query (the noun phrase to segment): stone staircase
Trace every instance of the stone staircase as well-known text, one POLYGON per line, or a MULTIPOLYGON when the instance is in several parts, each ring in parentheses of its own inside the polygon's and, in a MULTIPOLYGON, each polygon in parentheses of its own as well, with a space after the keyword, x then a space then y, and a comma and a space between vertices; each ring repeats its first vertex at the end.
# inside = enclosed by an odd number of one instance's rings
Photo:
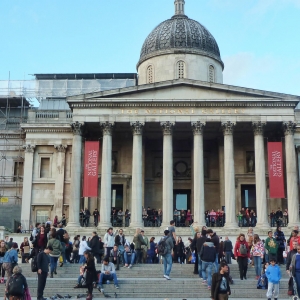
MULTIPOLYGON (((113 298, 117 293, 117 298, 128 299, 193 299, 210 299, 210 292, 206 286, 202 285, 198 275, 193 275, 193 265, 187 265, 173 264, 170 281, 163 279, 163 265, 159 264, 140 264, 134 265, 132 269, 121 267, 117 273, 120 289, 115 289, 113 282, 104 285, 105 294, 113 298)), ((69 264, 57 269, 58 274, 52 279, 48 277, 44 295, 48 298, 58 293, 64 296, 68 294, 74 298, 79 294, 86 294, 86 288, 78 289, 74 289, 79 273, 79 264, 69 264)), ((248 270, 247 280, 239 280, 238 266, 233 263, 230 267, 231 276, 234 278, 234 283, 231 287, 232 294, 230 299, 266 299, 266 290, 257 290, 254 269, 251 266, 248 270)), ((30 289, 31 294, 35 300, 37 290, 37 274, 30 271, 30 264, 20 264, 23 270, 23 274, 27 279, 30 289)), ((280 299, 287 299, 287 284, 288 278, 283 265, 281 268, 283 278, 280 284, 280 299)), ((94 298, 104 298, 104 295, 100 293, 97 289, 94 289, 94 298)), ((0 293, 4 294, 4 285, 0 283, 0 293)), ((96 265, 96 269, 101 269, 101 265, 96 265)))

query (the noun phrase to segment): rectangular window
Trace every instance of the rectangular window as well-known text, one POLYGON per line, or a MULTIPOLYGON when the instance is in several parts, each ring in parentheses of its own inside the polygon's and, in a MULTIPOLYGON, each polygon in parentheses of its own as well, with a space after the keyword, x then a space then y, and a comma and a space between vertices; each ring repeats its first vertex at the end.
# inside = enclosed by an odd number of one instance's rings
POLYGON ((23 180, 24 170, 24 164, 23 162, 15 161, 14 164, 14 177, 13 181, 22 180, 23 180))
POLYGON ((41 158, 40 173, 40 178, 49 178, 50 176, 50 158, 48 157, 43 157, 41 158))
POLYGON ((49 217, 49 211, 45 210, 37 210, 36 213, 36 223, 44 223, 46 222, 48 217, 49 217))

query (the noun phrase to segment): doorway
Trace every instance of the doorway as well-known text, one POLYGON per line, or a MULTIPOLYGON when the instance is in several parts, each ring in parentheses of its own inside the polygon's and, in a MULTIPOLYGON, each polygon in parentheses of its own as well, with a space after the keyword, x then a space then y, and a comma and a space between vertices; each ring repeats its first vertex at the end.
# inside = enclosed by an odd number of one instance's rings
POLYGON ((256 188, 255 184, 251 184, 253 185, 241 185, 241 206, 245 208, 248 207, 250 211, 251 210, 254 210, 256 213, 256 188))
POLYGON ((123 184, 113 184, 112 187, 112 208, 115 208, 117 211, 122 210, 123 212, 123 184))

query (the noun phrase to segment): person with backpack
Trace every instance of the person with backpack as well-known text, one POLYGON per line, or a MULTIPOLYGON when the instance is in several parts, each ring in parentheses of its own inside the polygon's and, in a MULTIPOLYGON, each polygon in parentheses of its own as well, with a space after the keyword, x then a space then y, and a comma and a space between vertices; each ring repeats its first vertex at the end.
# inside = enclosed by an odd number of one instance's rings
POLYGON ((23 300, 24 294, 26 289, 28 289, 28 285, 26 279, 22 274, 22 270, 20 266, 15 266, 13 270, 13 274, 10 278, 7 284, 6 292, 6 296, 10 299, 12 296, 14 300, 23 300))
POLYGON ((174 246, 173 240, 171 236, 170 237, 170 232, 169 230, 165 230, 164 232, 164 236, 160 241, 158 244, 158 254, 162 256, 163 258, 164 269, 164 273, 163 277, 168 280, 170 280, 170 274, 172 267, 172 257, 171 253, 174 246))
POLYGON ((57 262, 62 250, 62 247, 60 242, 56 237, 56 230, 54 227, 51 231, 49 240, 47 246, 51 246, 53 249, 51 253, 49 254, 50 256, 50 278, 53 278, 53 274, 57 274, 56 270, 57 266, 57 262))
POLYGON ((7 283, 5 284, 8 284, 8 282, 12 274, 12 271, 15 266, 18 262, 18 256, 17 251, 18 247, 17 243, 13 243, 11 249, 8 250, 5 254, 3 258, 3 264, 2 266, 5 271, 6 271, 7 277, 7 283))
POLYGON ((240 278, 241 280, 245 279, 246 281, 247 277, 248 260, 250 257, 250 253, 248 244, 245 240, 245 235, 241 233, 238 237, 234 248, 234 255, 236 258, 239 266, 240 278))
POLYGON ((212 267, 215 260, 216 253, 216 249, 213 242, 208 237, 202 247, 199 255, 202 263, 202 277, 203 279, 202 284, 207 284, 207 288, 210 290, 211 289, 212 279, 212 267))

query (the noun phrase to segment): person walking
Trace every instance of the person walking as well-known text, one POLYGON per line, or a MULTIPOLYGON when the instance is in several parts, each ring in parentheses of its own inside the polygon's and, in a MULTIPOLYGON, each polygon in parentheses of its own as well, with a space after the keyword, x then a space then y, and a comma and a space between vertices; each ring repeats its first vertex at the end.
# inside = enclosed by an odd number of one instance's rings
POLYGON ((86 259, 86 265, 84 268, 84 269, 86 272, 86 285, 88 289, 88 295, 86 299, 87 300, 92 300, 93 296, 92 294, 93 290, 93 283, 97 281, 97 277, 95 265, 95 261, 93 255, 89 252, 87 251, 83 253, 86 259))
POLYGON ((237 260, 239 266, 240 278, 241 280, 245 279, 246 281, 247 277, 248 259, 249 257, 250 259, 250 253, 248 244, 245 240, 245 235, 241 233, 238 237, 234 248, 234 254, 237 260))
POLYGON ((28 285, 26 279, 22 274, 22 270, 20 266, 15 266, 12 271, 13 275, 11 276, 9 281, 7 285, 6 295, 9 296, 9 299, 18 300, 23 300, 24 298, 24 294, 26 289, 28 289, 28 285), (20 284, 15 284, 13 283, 17 282, 20 284))
POLYGON ((225 261, 226 259, 227 264, 231 264, 231 260, 233 247, 232 243, 229 239, 227 235, 225 238, 225 240, 223 244, 223 254, 225 257, 225 261))
POLYGON ((198 259, 198 270, 199 278, 203 278, 202 275, 202 262, 200 256, 200 252, 204 243, 205 243, 206 239, 206 230, 202 230, 201 232, 201 236, 196 241, 196 248, 198 259))
POLYGON ((297 254, 297 248, 298 244, 297 241, 295 241, 292 243, 292 247, 288 253, 286 261, 286 270, 288 274, 290 274, 291 266, 292 259, 295 254, 297 254))
POLYGON ((268 231, 268 237, 265 242, 265 249, 266 249, 268 253, 269 263, 271 260, 272 259, 276 261, 277 259, 278 245, 275 239, 274 237, 273 239, 273 233, 272 231, 268 231))
POLYGON ((96 258, 97 264, 99 264, 101 263, 100 252, 100 245, 99 236, 98 236, 96 231, 95 231, 91 234, 93 234, 92 238, 89 243, 89 245, 91 249, 91 251, 94 257, 96 258))
POLYGON ((211 299, 214 300, 228 300, 230 293, 231 295, 229 275, 228 273, 229 271, 228 265, 223 261, 221 261, 220 266, 220 268, 218 273, 214 273, 212 277, 211 294, 211 299))
POLYGON ((56 237, 56 230, 57 229, 53 228, 50 233, 50 238, 47 245, 49 248, 49 245, 53 249, 51 253, 49 254, 50 258, 50 278, 53 278, 53 274, 57 274, 57 270, 56 272, 57 267, 57 263, 58 259, 61 254, 62 248, 63 250, 61 243, 56 237))
POLYGON ((293 256, 291 262, 291 267, 290 267, 292 275, 294 278, 296 282, 298 295, 295 295, 299 297, 300 293, 300 245, 297 245, 297 253, 294 255, 293 256))
POLYGON ((211 289, 212 279, 212 268, 213 264, 215 261, 216 253, 216 249, 213 243, 210 238, 207 238, 201 249, 200 254, 200 258, 202 262, 202 276, 203 280, 202 284, 207 284, 207 288, 210 290, 211 289))
POLYGON ((256 280, 258 280, 261 275, 261 270, 262 258, 263 260, 265 249, 264 251, 264 246, 259 237, 257 234, 254 234, 254 243, 252 247, 251 248, 250 255, 253 257, 256 275, 256 280))
POLYGON ((47 246, 44 250, 44 251, 39 253, 37 257, 38 279, 37 298, 37 300, 45 300, 47 299, 43 297, 44 290, 46 285, 47 275, 48 277, 50 259, 49 255, 53 250, 52 246, 47 246))
POLYGON ((283 252, 285 249, 285 236, 281 229, 281 226, 277 226, 277 229, 275 233, 274 232, 274 236, 278 245, 277 258, 277 260, 276 260, 279 265, 282 264, 284 264, 283 252))
POLYGON ((96 226, 97 228, 99 221, 99 216, 100 216, 99 212, 97 208, 96 207, 93 213, 94 221, 95 228, 96 226))
POLYGON ((142 245, 146 245, 146 244, 141 233, 141 229, 137 227, 136 232, 133 238, 133 243, 135 244, 136 258, 136 262, 137 264, 142 262, 142 253, 143 255, 142 249, 142 245))
POLYGON ((78 254, 79 252, 79 258, 80 256, 79 262, 80 264, 85 263, 85 259, 84 252, 88 250, 92 250, 91 249, 87 244, 86 240, 86 236, 84 236, 83 235, 82 240, 80 243, 79 250, 78 254))
POLYGON ((212 241, 214 245, 216 250, 216 256, 214 264, 215 269, 215 273, 218 272, 218 261, 219 255, 220 239, 219 237, 215 232, 214 233, 212 229, 208 229, 207 232, 207 233, 210 237, 211 239, 211 243, 212 241))
MULTIPOLYGON (((270 265, 268 267, 266 271, 266 276, 268 279, 268 288, 267 295, 266 295, 268 300, 271 300, 273 293, 274 295, 274 299, 277 300, 279 295, 279 284, 281 277, 281 273, 280 269, 278 265, 276 265, 276 262, 274 258, 273 257, 270 261, 270 265)), ((299 262, 300 264, 300 259, 299 262)))
POLYGON ((17 243, 12 243, 11 249, 8 250, 5 254, 3 258, 3 263, 2 268, 6 271, 7 275, 7 281, 6 286, 12 274, 12 271, 14 267, 18 262, 18 256, 17 251, 18 247, 17 243))
POLYGON ((167 279, 168 280, 170 280, 170 274, 172 267, 172 257, 171 253, 174 246, 173 239, 170 235, 170 231, 169 230, 165 230, 164 233, 164 237, 160 240, 159 244, 162 243, 166 244, 165 245, 165 254, 163 254, 164 273, 163 277, 167 279))

